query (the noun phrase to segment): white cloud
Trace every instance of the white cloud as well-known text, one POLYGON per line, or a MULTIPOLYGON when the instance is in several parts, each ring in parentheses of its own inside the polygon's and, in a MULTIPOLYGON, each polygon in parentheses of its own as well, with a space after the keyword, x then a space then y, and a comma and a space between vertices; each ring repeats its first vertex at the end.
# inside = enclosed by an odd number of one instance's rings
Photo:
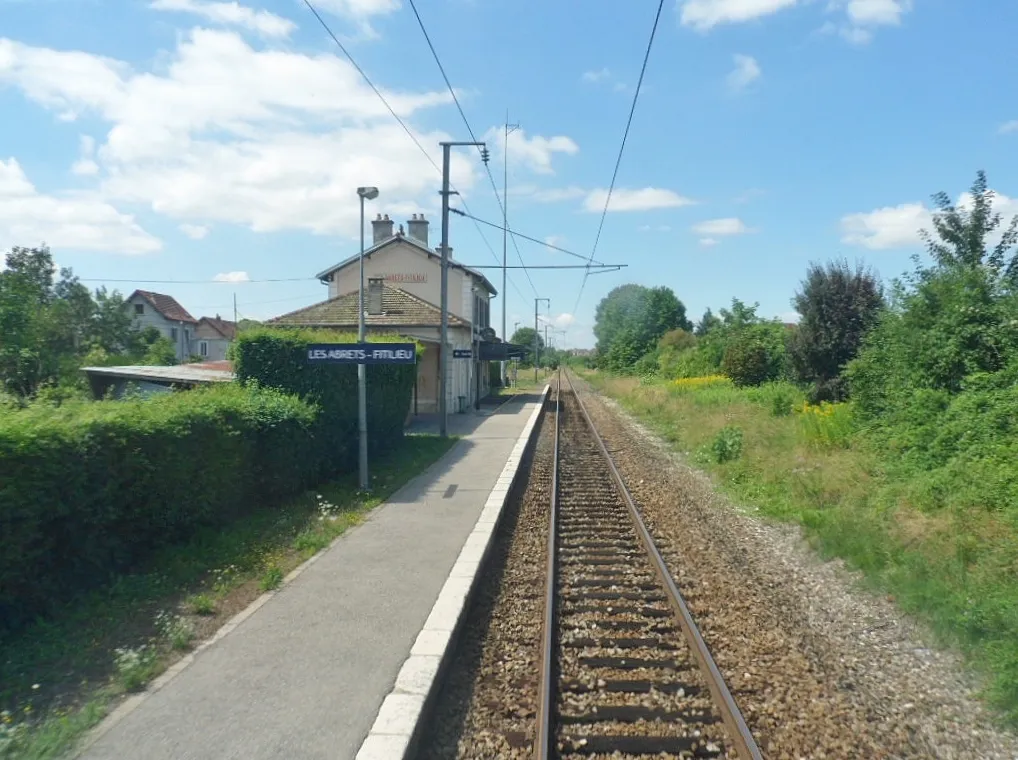
MULTIPOLYGON (((103 178, 100 190, 106 200, 142 204, 176 221, 228 222, 259 231, 292 229, 357 236, 359 211, 353 189, 360 185, 379 185, 387 213, 409 213, 431 203, 438 174, 348 62, 330 54, 305 55, 290 51, 253 48, 234 31, 197 29, 184 36, 156 72, 134 71, 125 63, 85 53, 33 47, 0 38, 0 85, 13 84, 34 102, 60 113, 86 113, 110 126, 97 155, 103 178)), ((383 92, 396 112, 406 119, 425 108, 452 102, 448 92, 383 92)), ((477 157, 456 151, 450 171, 459 191, 469 191, 479 175, 477 157)), ((430 149, 449 136, 439 131, 415 134, 420 143, 430 149)))
MULTIPOLYGON (((842 241, 851 245, 857 245, 873 250, 880 250, 913 247, 921 244, 920 229, 933 230, 933 211, 922 203, 907 203, 892 207, 885 207, 866 213, 849 214, 841 219, 842 241)), ((1018 214, 1018 199, 996 192, 992 202, 993 212, 1001 214, 1002 222, 990 242, 998 241, 1013 217, 1018 214)), ((955 202, 957 209, 971 210, 972 196, 967 192, 961 194, 955 202)))
POLYGON ((998 130, 999 134, 1005 134, 1014 132, 1018 132, 1018 120, 1013 120, 1005 123, 1000 126, 998 130))
POLYGON ((932 227, 932 214, 922 203, 907 203, 892 207, 886 207, 865 213, 856 213, 847 215, 841 219, 842 239, 846 244, 862 246, 872 250, 892 249, 912 246, 920 243, 919 230, 932 227))
MULTIPOLYGON (((627 85, 616 76, 607 68, 603 68, 599 70, 592 70, 584 72, 581 77, 582 81, 589 84, 602 85, 609 88, 615 92, 624 92, 629 89, 627 85)), ((646 91, 646 85, 643 90, 646 91)))
POLYGON ((554 188, 542 190, 535 190, 531 194, 534 199, 540 202, 556 202, 574 199, 586 195, 588 191, 576 186, 571 186, 563 188, 554 188))
POLYGON ((857 26, 899 25, 903 14, 911 9, 911 0, 848 0, 846 7, 846 13, 850 22, 857 26))
POLYGON ((80 158, 72 165, 71 170, 73 174, 80 176, 92 176, 98 174, 99 170, 98 164, 94 161, 95 141, 91 136, 85 135, 80 136, 80 158))
POLYGON ((210 230, 208 226, 185 223, 178 226, 179 228, 184 234, 193 239, 198 240, 205 238, 210 230))
POLYGON ((370 24, 371 17, 391 14, 401 8, 401 0, 317 0, 316 7, 349 19, 353 21, 358 25, 361 35, 367 39, 374 39, 378 37, 376 30, 370 24))
POLYGON ((560 247, 566 242, 566 237, 559 235, 549 235, 544 238, 545 243, 551 246, 555 246, 560 247))
POLYGON ((912 0, 832 0, 828 10, 844 10, 846 17, 846 23, 841 25, 829 23, 820 31, 826 33, 837 30, 841 37, 852 44, 863 45, 868 43, 872 40, 875 28, 882 26, 897 26, 901 24, 902 16, 912 9, 912 0))
POLYGON ((130 254, 148 253, 161 250, 161 242, 141 228, 130 215, 121 213, 110 204, 92 194, 51 195, 40 193, 29 180, 17 160, 13 157, 6 161, 0 160, 0 250, 17 245, 34 245, 44 242, 55 248, 103 251, 130 254))
POLYGON ((645 224, 638 227, 638 231, 643 232, 649 232, 653 231, 660 232, 670 232, 672 228, 668 225, 660 225, 654 226, 645 224))
POLYGON ((732 236, 750 233, 756 231, 748 227, 739 218, 720 218, 718 219, 708 220, 694 225, 692 229, 696 234, 706 236, 732 236))
MULTIPOLYGON (((610 211, 635 211, 668 208, 676 208, 695 204, 693 200, 683 197, 668 189, 647 187, 640 189, 631 189, 617 188, 613 191, 608 209, 610 211)), ((604 209, 607 193, 607 189, 596 189, 589 192, 584 201, 584 209, 589 212, 601 213, 604 209)))
POLYGON ((552 323, 557 327, 561 329, 566 329, 575 323, 575 318, 573 314, 567 313, 561 313, 553 318, 552 323))
POLYGON ((708 237, 700 238, 699 244, 704 247, 711 247, 717 245, 718 241, 716 239, 708 237))
MULTIPOLYGON (((508 134, 508 154, 509 164, 522 165, 539 174, 553 174, 552 161, 555 154, 575 155, 580 149, 571 138, 564 136, 545 137, 538 135, 528 138, 524 129, 518 129, 508 134)), ((504 127, 493 127, 488 130, 483 139, 490 144, 494 144, 497 155, 504 157, 506 150, 506 138, 504 127)))
POLYGON ((251 279, 246 271, 233 271, 229 272, 216 274, 213 279, 217 282, 230 283, 236 283, 247 282, 251 279))
POLYGON ((796 5, 798 0, 689 0, 681 1, 680 19, 682 24, 704 32, 719 24, 744 22, 757 19, 796 5))
POLYGON ((610 70, 606 68, 595 71, 593 70, 584 72, 582 76, 583 81, 591 83, 597 83, 611 78, 611 74, 610 70))
POLYGON ((735 53, 734 57, 735 68, 729 74, 727 78, 727 83, 731 90, 738 91, 743 90, 750 84, 760 78, 762 72, 757 61, 753 57, 735 53))
POLYGON ((185 12, 198 15, 214 23, 239 26, 253 30, 267 37, 288 37, 296 28, 296 24, 290 20, 264 10, 259 10, 244 6, 235 1, 229 2, 214 2, 206 0, 152 0, 150 7, 155 10, 185 12))

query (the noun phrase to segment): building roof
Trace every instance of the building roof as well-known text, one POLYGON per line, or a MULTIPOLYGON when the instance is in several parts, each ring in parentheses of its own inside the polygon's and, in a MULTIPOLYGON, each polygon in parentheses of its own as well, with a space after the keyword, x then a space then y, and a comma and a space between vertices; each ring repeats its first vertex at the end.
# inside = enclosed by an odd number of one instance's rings
POLYGON ((217 316, 216 318, 202 317, 199 321, 199 325, 203 324, 207 325, 220 334, 224 338, 228 340, 234 340, 236 333, 236 323, 231 321, 222 319, 217 316))
POLYGON ((171 296, 143 290, 135 290, 127 300, 131 301, 135 296, 140 296, 145 300, 158 312, 168 320, 195 324, 199 322, 171 296))
MULTIPOLYGON (((365 325, 369 327, 441 327, 441 312, 440 308, 406 291, 383 284, 382 303, 382 314, 366 314, 365 325)), ((268 320, 265 324, 281 326, 326 327, 333 328, 354 328, 358 326, 358 292, 354 291, 268 320)), ((450 312, 447 323, 451 327, 468 327, 469 323, 450 312)))
POLYGON ((230 369, 210 367, 219 363, 215 362, 207 365, 191 364, 168 366, 124 366, 102 367, 83 367, 82 371, 90 375, 133 380, 141 380, 159 383, 173 383, 193 385, 214 382, 228 382, 234 380, 234 374, 230 369))
MULTIPOLYGON (((398 233, 365 250, 363 255, 368 256, 396 242, 404 242, 433 258, 440 259, 440 254, 436 251, 429 248, 414 237, 398 233)), ((499 295, 497 291, 489 280, 479 271, 454 261, 450 258, 449 263, 450 267, 460 269, 470 274, 482 282, 491 295, 499 295)), ((360 254, 356 254, 316 275, 317 279, 324 281, 334 272, 358 261, 360 254)))

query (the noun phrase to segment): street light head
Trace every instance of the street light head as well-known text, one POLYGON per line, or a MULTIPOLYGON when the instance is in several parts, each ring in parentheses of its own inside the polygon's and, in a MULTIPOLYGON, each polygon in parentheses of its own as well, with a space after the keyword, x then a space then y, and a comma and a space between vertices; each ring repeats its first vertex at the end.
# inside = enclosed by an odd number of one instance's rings
POLYGON ((373 200, 377 198, 379 194, 379 191, 377 187, 360 187, 356 189, 359 196, 367 200, 373 200))

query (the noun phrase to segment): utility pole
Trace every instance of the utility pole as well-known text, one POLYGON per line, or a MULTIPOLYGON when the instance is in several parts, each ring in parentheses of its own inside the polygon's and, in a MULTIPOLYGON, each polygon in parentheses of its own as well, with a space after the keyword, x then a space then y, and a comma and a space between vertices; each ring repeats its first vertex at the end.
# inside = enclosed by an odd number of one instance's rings
POLYGON ((480 147, 482 161, 486 164, 490 158, 484 142, 441 142, 443 153, 442 184, 441 253, 441 325, 439 355, 440 364, 439 401, 440 433, 441 437, 448 437, 447 416, 447 393, 449 352, 447 344, 448 338, 448 274, 449 258, 448 254, 449 242, 449 197, 455 192, 450 190, 450 168, 451 146, 473 146, 480 147))
MULTIPOLYGON (((508 137, 511 132, 519 129, 519 124, 508 124, 509 114, 507 108, 503 152, 504 150, 504 176, 503 205, 503 251, 502 274, 502 341, 508 343, 508 337, 506 333, 507 271, 507 241, 508 229, 507 218, 508 196, 508 171, 507 167, 508 145, 508 137)), ((501 363, 501 371, 503 386, 505 386, 507 378, 507 363, 504 358, 501 363)))
POLYGON ((547 302, 550 311, 550 298, 535 298, 534 327, 535 332, 534 345, 535 350, 534 369, 534 374, 535 384, 538 380, 538 367, 540 355, 540 336, 538 320, 538 303, 542 301, 547 302))
POLYGON ((233 305, 234 317, 235 331, 238 325, 238 321, 237 302, 236 295, 234 292, 233 297, 233 305))
MULTIPOLYGON (((358 362, 358 416, 359 438, 359 483, 361 491, 369 491, 367 410, 366 393, 366 365, 358 362)), ((358 307, 359 311, 358 324, 358 343, 365 343, 364 273, 364 254, 365 250, 364 229, 364 208, 365 200, 374 200, 380 194, 377 187, 357 187, 360 204, 360 241, 358 307)))

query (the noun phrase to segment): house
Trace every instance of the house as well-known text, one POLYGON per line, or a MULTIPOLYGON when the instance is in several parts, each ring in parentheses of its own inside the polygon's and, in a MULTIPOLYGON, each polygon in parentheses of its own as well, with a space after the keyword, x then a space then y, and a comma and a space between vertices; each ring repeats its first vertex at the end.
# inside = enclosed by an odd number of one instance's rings
POLYGON ((192 356, 199 356, 208 361, 225 360, 227 347, 236 335, 236 324, 218 317, 196 319, 171 296, 150 291, 136 290, 126 299, 126 306, 133 318, 135 327, 140 330, 152 327, 174 344, 178 362, 186 361, 192 356))
POLYGON ((191 353, 201 357, 203 361, 220 361, 225 359, 227 350, 236 335, 237 329, 236 323, 223 319, 217 314, 215 318, 201 317, 195 330, 194 346, 191 353))
MULTIPOLYGON (((441 314, 441 256, 438 249, 429 248, 428 223, 423 214, 414 214, 407 224, 407 233, 402 226, 394 233, 394 221, 380 215, 373 222, 373 245, 364 252, 366 331, 378 333, 396 333, 419 340, 425 348, 419 363, 414 408, 424 413, 438 410, 440 367, 439 357, 441 314)), ((490 327, 490 301, 498 293, 485 276, 478 271, 452 260, 451 247, 448 274, 448 325, 449 379, 447 386, 447 409, 461 411, 490 393, 489 362, 480 360, 494 339, 490 327), (453 358, 453 350, 472 350, 468 358, 453 358)), ((358 327, 359 255, 355 255, 317 274, 318 279, 328 286, 329 299, 267 321, 267 325, 308 326, 351 331, 358 327)))

